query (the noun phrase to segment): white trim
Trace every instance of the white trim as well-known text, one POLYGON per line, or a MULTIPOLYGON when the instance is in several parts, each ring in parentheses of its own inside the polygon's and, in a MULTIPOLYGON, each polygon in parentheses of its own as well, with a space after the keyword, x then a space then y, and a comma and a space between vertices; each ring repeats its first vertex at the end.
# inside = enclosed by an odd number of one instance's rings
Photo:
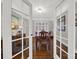
POLYGON ((23 52, 21 51, 12 56, 12 58, 13 58, 20 54, 21 53, 23 52))
POLYGON ((57 54, 55 59, 60 59, 58 55, 57 54))
POLYGON ((56 6, 57 9, 63 2, 64 1, 66 0, 59 0, 61 1, 56 1, 58 2, 56 6))
POLYGON ((28 0, 24 0, 22 1, 30 7, 32 7, 32 5, 28 0))
POLYGON ((11 45, 12 47, 11 40, 12 42, 11 33, 11 0, 3 0, 3 8, 2 12, 3 10, 3 15, 2 22, 3 32, 2 37, 3 35, 2 39, 3 37, 3 59, 11 59, 12 53, 12 49, 11 45))
POLYGON ((28 49, 30 48, 28 47, 24 49, 23 50, 23 51, 21 51, 12 56, 13 59, 15 57, 24 51, 28 49))
POLYGON ((68 43, 68 59, 75 59, 75 0, 67 0, 68 6, 69 6, 68 11, 68 40, 69 38, 68 43), (71 2, 71 3, 70 4, 70 2, 71 2))
POLYGON ((60 39, 68 40, 68 38, 63 37, 59 38, 61 37, 57 35, 56 37, 60 39))
MULTIPOLYGON (((56 39, 61 39, 68 41, 69 40, 64 37, 59 38, 61 37, 57 35, 56 39)), ((62 41, 61 43, 62 43, 68 47, 68 43, 66 43, 62 41)), ((59 40, 57 41, 61 42, 59 40)))
MULTIPOLYGON (((17 40, 22 40, 22 38, 20 38, 12 40, 12 42, 19 41, 17 40)), ((28 39, 29 37, 28 35, 27 37, 23 37, 24 40, 24 38, 28 39)))
POLYGON ((69 54, 67 52, 62 49, 61 49, 64 53, 69 54))
POLYGON ((29 59, 32 59, 32 55, 33 57, 32 52, 33 51, 32 44, 32 35, 31 37, 32 31, 32 23, 30 19, 29 22, 29 59))
POLYGON ((53 12, 54 10, 53 20, 54 18, 54 31, 53 29, 54 33, 54 43, 53 41, 54 45, 53 49, 54 48, 53 52, 55 53, 53 55, 55 59, 57 59, 56 56, 56 25, 57 27, 56 18, 56 8, 55 10, 56 6, 55 5, 53 12))
POLYGON ((24 18, 29 19, 30 19, 30 15, 28 15, 19 10, 15 8, 12 8, 12 11, 18 14, 24 18))
POLYGON ((24 59, 24 52, 23 54, 24 47, 23 49, 24 45, 23 38, 24 40, 23 35, 23 28, 24 30, 23 25, 24 22, 23 15, 21 19, 22 19, 22 59, 24 59))
POLYGON ((24 51, 28 49, 30 48, 28 47, 24 49, 22 50, 24 51))
POLYGON ((17 10, 17 9, 12 7, 12 9, 16 12, 18 12, 26 16, 30 17, 30 15, 26 14, 19 10, 17 10))
MULTIPOLYGON (((67 52, 62 49, 61 49, 64 53, 69 54, 67 52)), ((58 45, 57 47, 60 49, 60 47, 58 45)))
MULTIPOLYGON (((61 22, 60 23, 60 32, 59 30, 60 34, 60 47, 62 47, 62 42, 61 44, 62 40, 61 38, 62 36, 61 32, 62 34, 61 27, 61 22)), ((62 59, 62 52, 61 49, 63 48, 60 48, 60 59, 62 59)), ((60 15, 60 20, 61 20, 61 16, 63 15, 60 15)), ((62 11, 63 10, 60 10, 60 14, 62 11)), ((64 0, 60 3, 62 4, 64 0)), ((59 4, 59 6, 60 6, 60 5, 59 4)))
POLYGON ((12 40, 12 42, 18 41, 23 39, 21 38, 16 39, 12 40))

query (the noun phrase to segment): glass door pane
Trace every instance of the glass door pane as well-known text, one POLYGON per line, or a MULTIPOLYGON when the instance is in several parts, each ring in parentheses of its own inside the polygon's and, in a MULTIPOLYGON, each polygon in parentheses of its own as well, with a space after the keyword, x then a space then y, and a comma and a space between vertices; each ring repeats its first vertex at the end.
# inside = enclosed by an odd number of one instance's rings
POLYGON ((60 36, 60 16, 57 17, 57 21, 56 34, 56 53, 59 58, 60 58, 60 47, 61 43, 60 36))
POLYGON ((11 26, 12 38, 12 55, 13 59, 18 59, 16 58, 21 59, 22 47, 22 22, 21 15, 20 15, 12 9, 12 16, 11 14, 12 17, 11 22, 11 26))
POLYGON ((67 59, 68 57, 68 30, 67 25, 68 27, 67 16, 67 12, 63 12, 65 13, 61 13, 57 18, 57 25, 56 38, 56 51, 57 55, 61 58, 59 59, 64 59, 62 58, 67 59))
POLYGON ((67 15, 67 11, 61 14, 61 58, 64 59, 68 59, 68 24, 67 15))
POLYGON ((29 56, 29 20, 31 20, 31 14, 30 16, 31 12, 31 3, 29 1, 23 0, 12 0, 12 8, 11 15, 12 13, 11 18, 11 25, 12 39, 12 43, 11 41, 12 47, 12 59, 27 59, 29 56), (15 3, 18 2, 20 3, 15 3))
MULTIPOLYGON (((23 53, 24 59, 27 59, 29 56, 29 22, 27 18, 23 18, 23 53)), ((26 15, 26 17, 27 17, 27 16, 26 15)))

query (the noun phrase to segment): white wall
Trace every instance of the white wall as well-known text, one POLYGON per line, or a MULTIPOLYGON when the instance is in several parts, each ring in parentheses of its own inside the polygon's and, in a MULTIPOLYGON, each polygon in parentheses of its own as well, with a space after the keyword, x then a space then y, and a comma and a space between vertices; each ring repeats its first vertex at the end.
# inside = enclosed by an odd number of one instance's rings
POLYGON ((53 36, 54 30, 54 23, 52 19, 50 22, 49 20, 49 31, 53 32, 52 33, 53 36))
POLYGON ((3 35, 2 33, 3 39, 3 59, 11 59, 12 53, 12 48, 11 45, 12 47, 11 41, 12 43, 11 34, 11 27, 10 29, 11 23, 11 11, 10 13, 11 9, 11 0, 5 1, 7 0, 3 0, 3 10, 2 14, 3 12, 2 23, 2 27, 3 33, 2 31, 3 35))
POLYGON ((14 8, 26 14, 26 15, 30 15, 29 12, 30 12, 29 8, 30 10, 29 6, 26 5, 23 1, 24 0, 12 0, 12 8, 14 8))

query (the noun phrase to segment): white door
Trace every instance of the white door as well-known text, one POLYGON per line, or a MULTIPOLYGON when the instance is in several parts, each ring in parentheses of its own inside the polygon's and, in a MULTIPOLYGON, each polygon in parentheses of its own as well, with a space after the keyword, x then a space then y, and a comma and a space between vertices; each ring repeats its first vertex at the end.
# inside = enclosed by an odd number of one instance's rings
POLYGON ((54 57, 56 59, 75 59, 75 48, 76 50, 75 45, 75 39, 76 41, 75 36, 75 5, 76 1, 74 0, 60 0, 60 2, 56 3, 59 5, 56 5, 55 10, 56 14, 55 12, 56 17, 55 24, 54 29, 55 27, 55 42, 54 40, 55 44, 54 46, 55 46, 54 52, 55 50, 54 57))
POLYGON ((31 25, 31 21, 32 21, 31 17, 32 11, 31 13, 32 7, 32 6, 30 2, 25 0, 7 0, 9 1, 3 0, 2 4, 3 4, 2 8, 3 6, 3 13, 2 17, 3 15, 2 19, 3 17, 2 21, 2 25, 3 33, 2 31, 3 45, 3 59, 32 59, 32 54, 31 56, 32 52, 32 47, 31 49, 32 45, 32 38, 31 33, 32 35, 31 25))

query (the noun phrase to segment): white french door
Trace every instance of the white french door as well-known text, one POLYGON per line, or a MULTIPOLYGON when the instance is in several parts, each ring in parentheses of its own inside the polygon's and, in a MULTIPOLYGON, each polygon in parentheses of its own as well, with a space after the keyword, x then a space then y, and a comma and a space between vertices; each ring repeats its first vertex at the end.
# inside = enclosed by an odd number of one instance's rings
POLYGON ((3 33, 2 31, 3 45, 3 59, 32 59, 32 38, 31 33, 32 35, 32 29, 31 31, 32 27, 32 23, 31 25, 32 18, 31 20, 32 8, 32 6, 30 2, 25 0, 7 0, 9 1, 3 0, 2 4, 3 4, 2 8, 3 6, 2 25, 3 33))
POLYGON ((55 32, 55 42, 54 40, 55 44, 54 46, 55 46, 54 52, 55 51, 54 55, 55 57, 53 58, 58 59, 75 59, 75 39, 76 41, 75 36, 75 0, 61 0, 58 4, 57 6, 56 4, 55 13, 56 11, 55 15, 56 15, 55 27, 54 27, 56 31, 55 32))

